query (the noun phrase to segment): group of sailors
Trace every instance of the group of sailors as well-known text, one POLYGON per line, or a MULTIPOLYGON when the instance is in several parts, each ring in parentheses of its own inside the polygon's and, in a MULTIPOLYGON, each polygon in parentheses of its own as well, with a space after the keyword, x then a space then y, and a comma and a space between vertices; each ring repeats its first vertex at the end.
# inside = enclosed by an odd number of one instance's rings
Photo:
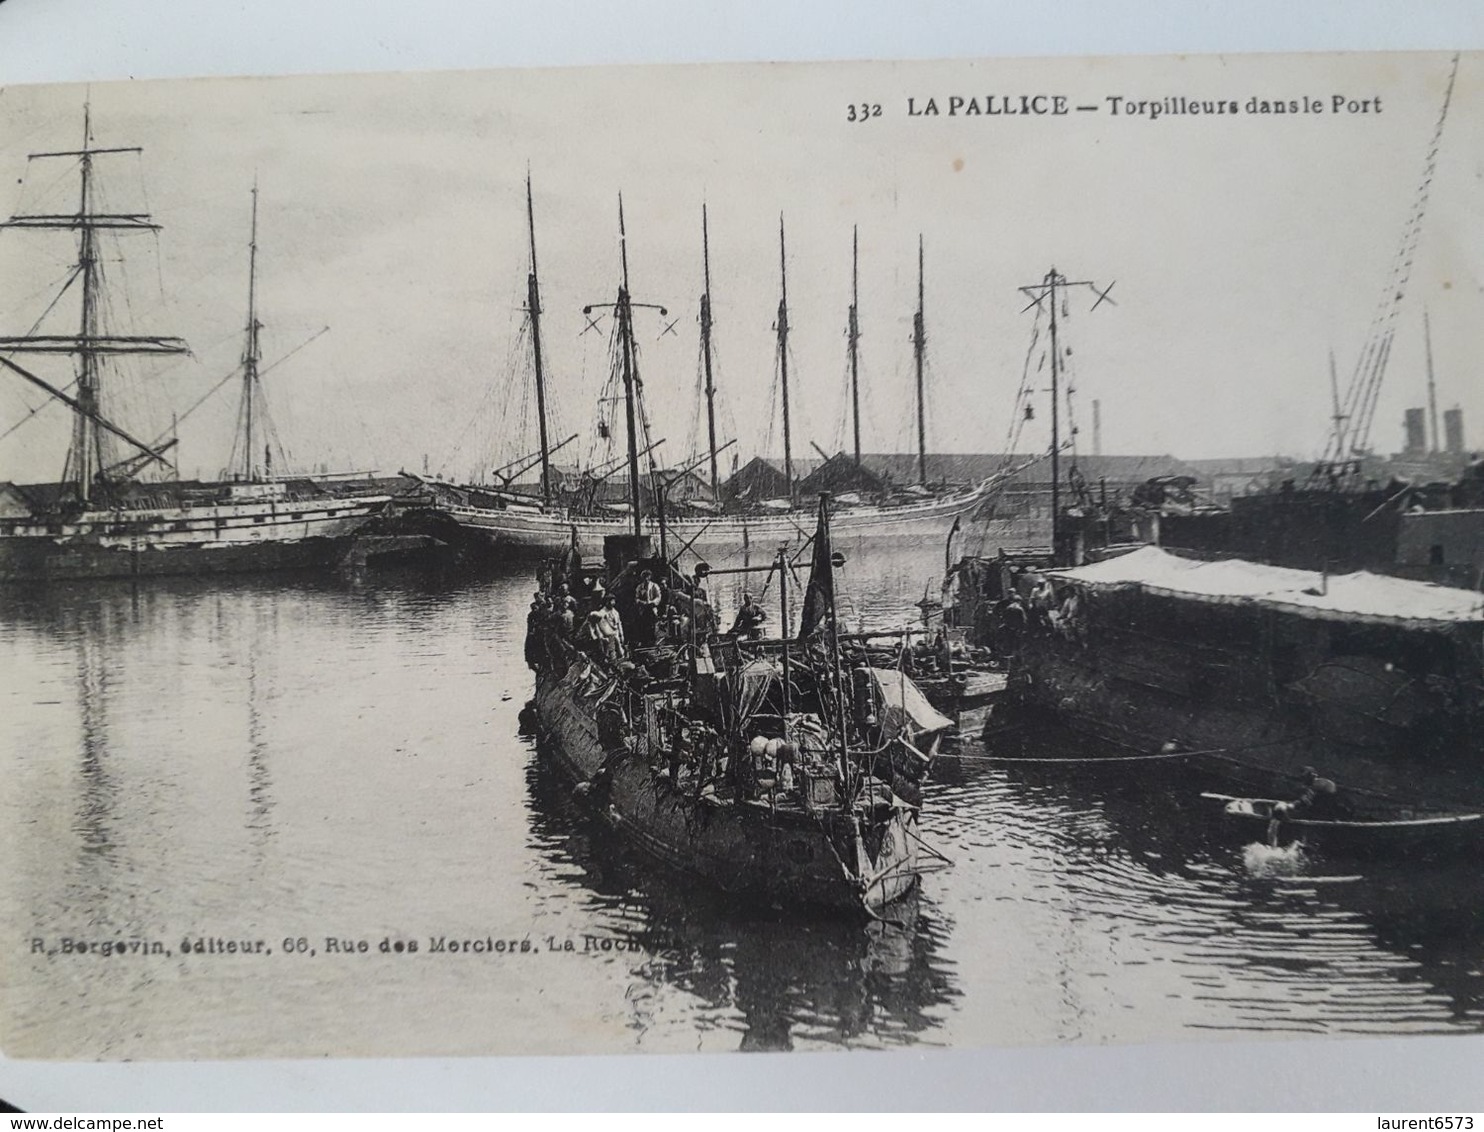
POLYGON ((549 637, 553 636, 571 643, 592 658, 617 664, 627 653, 623 622, 614 596, 605 592, 601 584, 594 582, 584 586, 581 596, 574 595, 569 584, 563 581, 535 592, 528 614, 525 652, 528 665, 537 669, 544 667, 549 654, 549 637))
MULTIPOLYGON (((543 668, 550 654, 547 638, 551 634, 571 644, 592 659, 616 667, 634 650, 667 645, 679 647, 710 638, 718 629, 707 582, 709 567, 699 563, 689 581, 689 591, 661 586, 650 569, 641 569, 634 587, 627 622, 616 595, 606 590, 600 578, 589 576, 579 583, 576 595, 567 581, 557 580, 534 593, 527 620, 526 661, 532 668, 543 668)), ((760 639, 767 614, 746 591, 729 634, 744 639, 760 639)))
POLYGON ((1083 633, 1082 596, 1075 587, 1068 587, 1060 598, 1048 578, 1034 570, 1013 569, 1001 599, 991 606, 990 645, 1001 656, 1012 656, 1027 633, 1055 633, 1079 641, 1083 633))

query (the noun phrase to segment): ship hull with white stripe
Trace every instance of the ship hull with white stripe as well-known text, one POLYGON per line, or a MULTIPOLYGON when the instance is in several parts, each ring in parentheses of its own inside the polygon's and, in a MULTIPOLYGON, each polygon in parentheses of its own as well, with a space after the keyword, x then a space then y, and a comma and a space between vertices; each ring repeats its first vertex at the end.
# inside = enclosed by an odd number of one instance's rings
POLYGON ((0 582, 14 582, 324 568, 338 562, 359 530, 391 500, 389 495, 340 498, 278 499, 142 509, 93 508, 70 515, 31 516, 0 522, 0 582))
MULTIPOLYGON (((503 507, 476 505, 458 501, 434 484, 437 508, 454 521, 477 545, 511 555, 555 553, 570 545, 575 535, 580 546, 600 547, 605 536, 629 533, 633 519, 619 511, 608 517, 569 515, 566 511, 513 500, 503 507)), ((956 522, 966 523, 988 496, 986 489, 978 488, 909 504, 841 506, 831 518, 836 541, 927 542, 939 549, 956 522)), ((672 548, 761 545, 803 540, 809 536, 810 517, 803 511, 758 512, 666 517, 667 537, 672 548)), ((984 546, 1012 548, 1047 545, 1050 526, 1044 519, 978 519, 974 529, 984 531, 984 546)))

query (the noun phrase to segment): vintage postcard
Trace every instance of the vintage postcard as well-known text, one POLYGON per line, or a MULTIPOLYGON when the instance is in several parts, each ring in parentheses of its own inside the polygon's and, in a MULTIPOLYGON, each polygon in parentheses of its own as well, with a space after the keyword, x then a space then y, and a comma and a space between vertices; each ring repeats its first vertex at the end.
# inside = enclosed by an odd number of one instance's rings
POLYGON ((0 89, 0 1046, 9 1057, 119 1059, 805 1050, 1462 1033, 1484 1029, 1484 726, 1484 464, 1479 460, 1484 57, 1401 54, 726 65, 149 82, 0 89))

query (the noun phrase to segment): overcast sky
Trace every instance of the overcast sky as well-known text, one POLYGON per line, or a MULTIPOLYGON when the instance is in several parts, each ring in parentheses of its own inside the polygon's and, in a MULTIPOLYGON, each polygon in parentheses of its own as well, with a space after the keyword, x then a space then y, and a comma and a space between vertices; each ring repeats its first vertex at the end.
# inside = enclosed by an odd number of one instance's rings
MULTIPOLYGON (((787 219, 796 455, 842 443, 851 224, 860 225, 862 356, 868 451, 912 445, 911 328, 919 232, 926 243, 930 449, 987 452, 1003 447, 1033 325, 1017 287, 1057 270, 1113 288, 1116 305, 1072 295, 1065 332, 1074 353, 1082 450, 1091 451, 1091 400, 1101 401, 1103 451, 1207 456, 1318 453, 1329 422, 1328 350, 1336 353, 1342 390, 1372 325, 1412 210, 1451 64, 1443 54, 873 64, 741 65, 94 84, 90 92, 96 145, 142 145, 145 153, 98 160, 106 204, 123 212, 148 207, 164 231, 109 244, 112 329, 184 336, 194 356, 115 377, 116 411, 135 429, 155 433, 231 371, 242 349, 250 187, 260 182, 260 305, 266 364, 330 328, 265 378, 279 432, 295 462, 342 468, 422 468, 463 477, 534 444, 521 312, 527 264, 523 177, 533 176, 548 359, 559 434, 580 433, 566 456, 601 458, 591 438, 606 370, 607 335, 584 332, 583 305, 612 300, 618 281, 617 196, 624 193, 634 297, 668 309, 636 318, 654 431, 678 459, 695 435, 701 201, 709 206, 722 428, 742 457, 782 449, 773 411, 779 213, 787 219), (1099 111, 1058 116, 947 116, 949 96, 1058 95, 1099 111), (1234 99, 1245 112, 1214 117, 1110 115, 1110 97, 1234 99), (1248 98, 1304 99, 1322 100, 1323 114, 1249 115, 1248 98), (1333 95, 1381 100, 1381 112, 1333 114, 1333 95), (850 124, 848 104, 880 104, 881 117, 850 124), (908 118, 932 97, 943 114, 908 118)), ((1463 405, 1473 441, 1484 427, 1484 385, 1476 376, 1484 273, 1484 58, 1464 56, 1372 439, 1384 451, 1399 448, 1402 409, 1425 402, 1423 306, 1430 314, 1440 408, 1463 405)), ((77 145, 85 87, 49 86, 0 90, 0 211, 70 209, 76 171, 26 154, 77 145)), ((0 333, 23 334, 42 313, 74 250, 66 233, 0 232, 0 333)), ((55 479, 66 447, 67 412, 53 405, 0 442, 0 479, 55 479)), ((237 404, 229 387, 181 425, 181 473, 214 475, 225 461, 237 404)), ((9 378, 0 383, 0 432, 45 398, 9 378)), ((67 333, 74 308, 64 299, 43 325, 67 333)), ((1045 444, 1043 403, 1020 447, 1045 444)), ((67 363, 33 361, 64 383, 67 363)))

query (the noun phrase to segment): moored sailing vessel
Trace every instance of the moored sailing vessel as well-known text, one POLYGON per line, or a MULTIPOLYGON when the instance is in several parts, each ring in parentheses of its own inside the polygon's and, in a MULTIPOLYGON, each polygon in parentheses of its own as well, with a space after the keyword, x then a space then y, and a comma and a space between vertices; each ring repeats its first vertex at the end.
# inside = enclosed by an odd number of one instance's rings
MULTIPOLYGON (((506 555, 558 553, 576 536, 580 543, 596 550, 607 536, 638 530, 644 510, 665 510, 666 527, 680 545, 711 548, 767 544, 807 538, 808 511, 799 508, 790 389, 786 243, 780 218, 780 297, 776 325, 783 451, 782 476, 788 490, 772 499, 728 498, 718 475, 717 455, 732 443, 717 443, 709 237, 703 208, 703 287, 699 318, 707 427, 707 450, 675 471, 660 470, 653 454, 664 440, 646 436, 627 456, 631 489, 622 500, 602 500, 599 487, 621 470, 621 461, 586 470, 575 487, 559 492, 552 473, 551 455, 576 437, 553 444, 548 416, 549 380, 542 353, 540 288, 537 274, 534 218, 529 178, 526 187, 530 265, 526 302, 539 431, 539 451, 508 466, 524 472, 540 468, 538 491, 515 483, 513 474, 500 486, 427 481, 443 510, 478 547, 506 555), (679 475, 709 463, 711 498, 678 503, 667 497, 679 475), (645 457, 651 465, 642 475, 637 462, 645 457)), ((918 300, 913 337, 917 400, 918 482, 892 489, 839 495, 832 522, 838 540, 935 541, 993 501, 1001 477, 955 485, 929 483, 926 449, 924 362, 926 343, 921 250, 919 246, 918 300)), ((856 467, 861 466, 858 305, 852 293, 848 334, 856 467)), ((1036 540, 1035 523, 990 517, 982 520, 995 545, 1020 546, 1036 540)), ((638 355, 632 346, 629 364, 637 375, 638 355)), ((641 411, 640 429, 648 427, 641 411)))
POLYGON ((167 434, 148 442, 136 438, 105 411, 110 394, 105 373, 116 358, 187 354, 187 344, 174 337, 114 334, 106 327, 100 234, 159 230, 147 214, 99 212, 94 162, 100 157, 138 149, 94 146, 86 112, 82 149, 31 155, 35 158, 76 160, 79 176, 79 201, 76 213, 15 214, 1 228, 77 232, 79 255, 61 289, 79 288, 80 323, 73 335, 30 334, 0 338, 0 367, 71 409, 74 420, 62 483, 0 485, 0 582, 267 570, 328 566, 338 561, 356 532, 391 501, 384 481, 319 480, 275 474, 263 415, 256 291, 257 249, 257 190, 254 186, 246 340, 241 365, 242 398, 233 478, 218 482, 178 480, 170 456, 178 438, 167 434), (61 355, 76 358, 75 386, 71 391, 13 360, 17 354, 61 355), (165 478, 147 482, 141 477, 151 471, 165 478))

